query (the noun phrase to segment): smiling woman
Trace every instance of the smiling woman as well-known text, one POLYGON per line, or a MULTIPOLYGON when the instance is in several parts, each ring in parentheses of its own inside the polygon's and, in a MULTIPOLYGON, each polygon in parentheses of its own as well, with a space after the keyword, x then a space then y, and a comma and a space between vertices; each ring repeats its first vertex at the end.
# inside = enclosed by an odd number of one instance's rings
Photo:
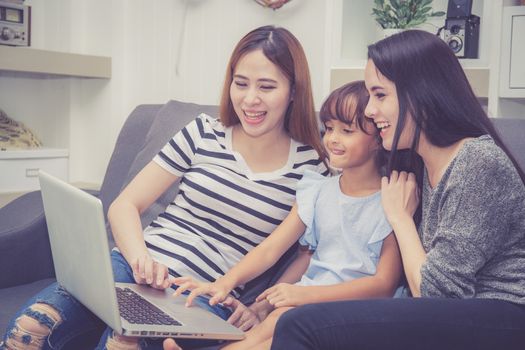
POLYGON ((525 335, 525 176, 495 130, 472 90, 458 60, 448 46, 439 38, 427 32, 412 30, 394 35, 369 46, 365 82, 370 98, 365 112, 381 131, 383 146, 390 151, 388 176, 383 177, 381 187, 383 210, 395 233, 412 298, 350 301, 299 307, 283 315, 277 325, 272 350, 335 349, 523 349, 525 335), (400 165, 396 156, 401 151, 408 151, 415 161, 410 173, 396 171, 400 165), (421 221, 414 220, 417 207, 421 207, 421 221))
MULTIPOLYGON (((171 287, 171 277, 185 275, 200 281, 214 281, 223 275, 246 254, 264 240, 288 214, 295 199, 296 186, 306 170, 327 174, 313 103, 308 66, 301 45, 288 30, 271 26, 256 28, 243 37, 232 53, 223 88, 219 118, 202 114, 176 134, 128 185, 110 206, 108 217, 117 247, 111 255, 116 282, 138 283, 159 289, 171 287), (179 192, 161 214, 142 231, 140 214, 180 178, 179 192)), ((74 335, 91 331, 99 322, 90 311, 56 285, 52 285, 33 298, 14 317, 0 347, 9 349, 32 348, 62 348, 74 335)), ((210 306, 209 310, 244 330, 259 322, 255 309, 249 309, 234 301, 232 310, 222 305, 210 306)), ((129 338, 118 335, 107 329, 97 348, 120 349, 161 348, 160 340, 129 338)), ((236 297, 244 292, 241 286, 232 292, 236 297)))

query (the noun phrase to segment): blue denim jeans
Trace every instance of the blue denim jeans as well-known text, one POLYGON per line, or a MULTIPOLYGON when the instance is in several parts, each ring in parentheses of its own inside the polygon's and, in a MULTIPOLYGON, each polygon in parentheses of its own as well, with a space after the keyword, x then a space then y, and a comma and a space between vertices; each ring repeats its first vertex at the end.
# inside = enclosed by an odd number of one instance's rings
MULTIPOLYGON (((55 327, 44 345, 43 349, 60 349, 71 340, 80 335, 95 331, 98 329, 103 329, 103 322, 99 319, 79 302, 57 284, 53 283, 35 296, 27 301, 24 305, 11 320, 8 326, 3 341, 5 342, 14 331, 15 322, 21 316, 25 314, 31 314, 30 306, 36 303, 41 303, 50 305, 59 312, 62 322, 56 327, 55 327)), ((42 316, 34 315, 33 317, 37 318, 45 324, 45 320, 42 316)))
POLYGON ((376 349, 401 350, 414 349, 437 350, 462 350, 466 349, 487 350, 499 349, 514 350, 525 349, 525 306, 499 300, 479 299, 396 298, 390 299, 344 301, 300 306, 285 313, 276 324, 271 350, 302 350, 325 349, 337 350, 356 349, 376 349))
MULTIPOLYGON (((22 315, 30 312, 29 307, 36 303, 42 303, 50 305, 59 312, 62 322, 53 329, 43 349, 61 349, 71 340, 80 335, 92 332, 98 329, 102 330, 104 326, 103 322, 99 319, 66 291, 60 287, 57 283, 53 283, 25 303, 25 304, 13 318, 10 322, 3 340, 5 342, 13 330, 16 320, 22 315)), ((134 283, 132 271, 131 267, 120 253, 116 251, 112 251, 111 256, 114 278, 116 282, 130 283, 134 283)), ((216 314, 223 319, 227 319, 231 314, 231 310, 222 306, 209 306, 207 297, 200 297, 194 300, 196 304, 207 309, 216 314)), ((141 339, 141 346, 145 349, 162 349, 162 339, 141 339)), ((195 340, 177 341, 188 346, 188 348, 192 347, 214 345, 217 341, 195 340)), ((104 349, 108 337, 113 331, 107 327, 96 349, 104 349)))

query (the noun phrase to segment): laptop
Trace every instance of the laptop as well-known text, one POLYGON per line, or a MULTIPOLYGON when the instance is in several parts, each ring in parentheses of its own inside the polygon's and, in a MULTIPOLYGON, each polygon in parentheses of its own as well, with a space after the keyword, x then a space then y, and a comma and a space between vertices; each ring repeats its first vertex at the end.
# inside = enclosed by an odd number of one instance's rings
POLYGON ((67 291, 115 331, 120 334, 128 336, 192 338, 207 339, 239 340, 244 338, 244 333, 216 315, 196 305, 191 307, 185 307, 186 296, 172 297, 173 289, 157 290, 148 286, 125 283, 115 283, 111 266, 110 253, 101 200, 40 170, 39 176, 52 253, 57 280, 67 291))

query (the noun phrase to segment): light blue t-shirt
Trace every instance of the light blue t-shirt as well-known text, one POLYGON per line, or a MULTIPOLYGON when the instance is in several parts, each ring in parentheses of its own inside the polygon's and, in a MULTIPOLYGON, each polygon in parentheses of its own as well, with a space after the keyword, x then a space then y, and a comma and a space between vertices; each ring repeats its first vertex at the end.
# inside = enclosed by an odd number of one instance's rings
POLYGON ((383 211, 380 192, 364 197, 353 197, 343 194, 340 189, 339 182, 340 176, 326 177, 307 170, 298 185, 296 198, 299 216, 307 228, 299 241, 301 245, 308 246, 310 250, 314 251, 307 270, 301 279, 297 284, 305 286, 314 285, 329 285, 336 284, 362 277, 375 275, 383 241, 392 231, 383 211))

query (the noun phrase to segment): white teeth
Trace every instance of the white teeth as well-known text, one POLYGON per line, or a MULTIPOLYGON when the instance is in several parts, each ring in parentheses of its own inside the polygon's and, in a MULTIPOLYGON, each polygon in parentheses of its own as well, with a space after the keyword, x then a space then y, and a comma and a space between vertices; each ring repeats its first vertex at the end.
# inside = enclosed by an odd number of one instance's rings
POLYGON ((265 114, 265 112, 254 112, 256 113, 250 112, 246 112, 245 110, 245 115, 249 118, 257 118, 265 114))
POLYGON ((376 122, 376 124, 377 128, 382 129, 386 128, 390 126, 390 123, 387 121, 382 121, 380 122, 376 122))

